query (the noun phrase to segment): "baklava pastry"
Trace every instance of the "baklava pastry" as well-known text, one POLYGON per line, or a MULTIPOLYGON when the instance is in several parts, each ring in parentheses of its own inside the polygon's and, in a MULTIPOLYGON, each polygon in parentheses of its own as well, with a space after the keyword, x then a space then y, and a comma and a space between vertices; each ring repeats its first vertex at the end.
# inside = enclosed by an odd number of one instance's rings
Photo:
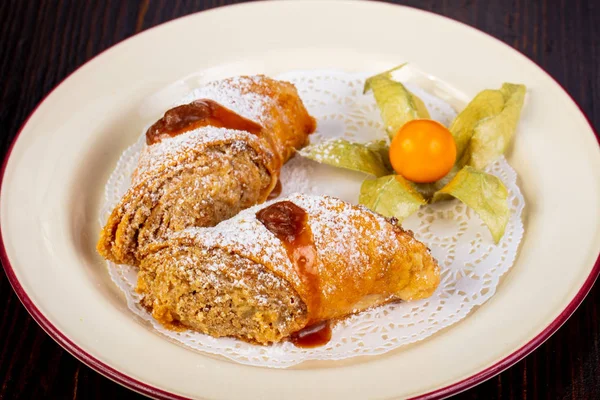
POLYGON ((371 307, 395 301, 407 301, 425 298, 433 293, 440 281, 438 264, 424 244, 415 239, 410 231, 405 231, 393 220, 387 219, 361 206, 354 206, 332 197, 296 194, 280 201, 275 200, 243 211, 235 217, 210 228, 190 228, 174 234, 169 240, 151 245, 140 265, 137 291, 143 295, 142 304, 149 309, 158 321, 170 328, 188 328, 217 337, 230 336, 254 343, 267 344, 300 337, 303 332, 310 332, 312 328, 371 307))
POLYGON ((210 83, 194 93, 195 100, 167 111, 162 118, 149 128, 146 134, 147 145, 141 154, 131 187, 114 209, 101 233, 97 248, 102 257, 119 264, 138 265, 143 249, 155 240, 165 239, 170 233, 194 226, 212 226, 236 214, 243 209, 265 201, 277 184, 281 166, 300 148, 307 143, 309 134, 315 130, 315 120, 308 114, 293 84, 260 76, 238 77, 210 83))

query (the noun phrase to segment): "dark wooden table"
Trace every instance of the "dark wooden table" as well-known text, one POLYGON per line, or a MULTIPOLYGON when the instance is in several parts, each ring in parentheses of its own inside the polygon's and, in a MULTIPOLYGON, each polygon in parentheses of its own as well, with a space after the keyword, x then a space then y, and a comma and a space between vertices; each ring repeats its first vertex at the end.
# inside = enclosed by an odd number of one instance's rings
MULTIPOLYGON (((0 147, 3 155, 26 117, 50 90, 81 65, 105 49, 132 35, 166 21, 191 13, 235 2, 225 1, 49 0, 0 0, 0 147)), ((600 122, 600 0, 406 0, 399 3, 432 11, 466 23, 490 34, 519 50, 536 62, 562 84, 582 108, 598 132, 600 122)), ((0 274, 0 399, 81 398, 89 399, 132 398, 139 396, 101 376, 69 355, 44 333, 30 317, 12 290, 4 274, 0 274)), ((530 398, 567 399, 600 399, 600 285, 596 285, 578 310, 558 332, 537 350, 516 365, 494 378, 455 397, 463 399, 530 398)))

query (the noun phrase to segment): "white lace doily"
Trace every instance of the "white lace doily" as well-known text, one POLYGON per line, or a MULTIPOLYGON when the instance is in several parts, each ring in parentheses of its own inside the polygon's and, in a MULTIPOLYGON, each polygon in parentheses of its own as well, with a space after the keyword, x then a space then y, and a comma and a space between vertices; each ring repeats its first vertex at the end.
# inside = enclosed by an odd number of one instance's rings
MULTIPOLYGON (((500 177, 509 190, 511 216, 504 236, 498 245, 494 244, 489 232, 474 212, 455 200, 426 206, 403 222, 403 226, 414 231, 416 237, 428 245, 441 266, 441 283, 432 297, 423 300, 383 306, 353 316, 335 325, 331 341, 325 346, 309 349, 298 348, 288 342, 271 346, 252 345, 230 338, 217 338, 191 331, 175 332, 167 330, 157 323, 146 310, 139 305, 139 296, 135 291, 137 273, 134 267, 107 264, 111 278, 125 294, 129 308, 136 314, 150 323, 156 331, 192 349, 223 356, 244 364, 277 368, 293 366, 307 360, 337 360, 357 356, 378 355, 407 344, 422 340, 464 318, 474 307, 482 304, 493 295, 501 277, 513 265, 523 233, 522 215, 524 200, 516 183, 517 175, 503 157, 489 167, 488 171, 500 177)), ((308 109, 318 119, 318 130, 311 139, 314 143, 324 137, 343 136, 360 142, 386 136, 372 95, 362 95, 362 85, 367 74, 351 74, 333 71, 298 71, 284 74, 278 77, 293 82, 297 87, 308 109)), ((295 156, 282 170, 283 196, 292 192, 328 194, 356 203, 360 186, 364 175, 334 168, 295 156)), ((423 74, 414 74, 404 76, 407 86, 424 100, 433 118, 447 125, 457 114, 448 103, 460 104, 460 98, 441 84, 423 74)), ((106 186, 106 199, 100 218, 103 225, 114 206, 127 189, 144 141, 143 137, 124 152, 106 186)))

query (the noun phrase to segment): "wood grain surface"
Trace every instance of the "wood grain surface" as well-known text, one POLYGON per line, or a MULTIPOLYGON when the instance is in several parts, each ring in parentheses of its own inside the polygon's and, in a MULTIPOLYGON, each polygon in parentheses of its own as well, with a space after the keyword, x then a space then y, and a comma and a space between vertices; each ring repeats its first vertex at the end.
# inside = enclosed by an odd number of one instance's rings
MULTIPOLYGON (((232 1, 43 0, 0 0, 0 149, 4 155, 14 136, 27 117, 49 91, 77 68, 97 54, 130 36, 161 23, 184 15, 236 2, 232 1)), ((597 131, 600 123, 600 0, 406 0, 399 3, 431 11, 471 25, 503 41, 528 56, 562 84, 584 111, 597 131)), ((110 381, 81 363, 61 348, 37 326, 20 303, 4 274, 0 273, 0 399, 38 399, 51 398, 94 399, 135 398, 140 396, 110 381)), ((600 285, 596 284, 582 305, 564 326, 542 346, 519 363, 492 379, 455 397, 459 399, 600 399, 600 285)))

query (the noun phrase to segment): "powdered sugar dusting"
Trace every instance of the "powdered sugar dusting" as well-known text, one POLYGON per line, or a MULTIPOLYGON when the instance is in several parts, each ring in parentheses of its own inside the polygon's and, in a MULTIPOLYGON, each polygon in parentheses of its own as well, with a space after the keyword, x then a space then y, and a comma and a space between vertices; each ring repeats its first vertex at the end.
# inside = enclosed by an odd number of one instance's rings
MULTIPOLYGON (((241 76, 207 83, 203 86, 194 90, 172 106, 188 104, 195 100, 202 99, 210 99, 246 118, 265 126, 270 126, 272 116, 267 110, 272 107, 277 107, 275 101, 269 96, 259 93, 258 87, 269 87, 264 76, 257 75, 255 76, 241 76)), ((151 146, 145 146, 140 156, 139 165, 133 181, 138 183, 143 177, 148 176, 172 162, 177 163, 196 149, 202 148, 204 145, 216 142, 233 142, 233 150, 243 149, 248 141, 256 139, 248 132, 206 126, 164 140, 151 146)))
POLYGON ((265 124, 269 114, 265 112, 266 104, 273 101, 270 97, 258 94, 254 92, 250 91, 252 86, 259 84, 263 81, 264 77, 260 76, 241 76, 218 81, 211 82, 202 87, 194 90, 175 105, 186 104, 199 99, 211 99, 229 109, 246 118, 260 123, 265 124))
POLYGON ((248 132, 210 126, 206 126, 183 133, 171 138, 165 139, 158 143, 144 147, 139 159, 136 178, 134 182, 140 181, 146 176, 150 176, 156 174, 157 170, 167 168, 171 166, 179 165, 183 159, 200 150, 206 145, 212 145, 216 143, 233 143, 233 149, 243 149, 248 141, 256 141, 255 136, 248 132))
MULTIPOLYGON (((300 284, 299 276, 289 273, 294 269, 284 248, 274 234, 255 218, 258 211, 274 203, 289 200, 305 210, 308 216, 308 224, 311 228, 317 253, 324 259, 332 260, 344 255, 346 267, 354 269, 351 273, 361 276, 366 268, 370 268, 370 255, 363 251, 360 242, 366 235, 376 235, 370 239, 375 242, 374 250, 380 254, 404 251, 399 240, 395 240, 394 226, 381 216, 361 206, 354 206, 333 197, 309 195, 297 193, 286 198, 274 200, 242 211, 238 215, 211 228, 191 228, 175 234, 175 238, 194 238, 200 246, 208 248, 223 248, 264 265, 273 265, 276 273, 300 284)), ((335 281, 327 290, 335 290, 335 281)), ((415 240, 407 236, 408 241, 415 240)))
POLYGON ((174 238, 193 238, 206 248, 212 248, 216 247, 229 249, 243 257, 279 266, 279 272, 289 270, 291 265, 284 248, 280 245, 279 240, 256 219, 255 215, 257 211, 278 200, 273 201, 252 207, 241 212, 233 218, 222 222, 211 228, 191 228, 173 235, 174 238))

